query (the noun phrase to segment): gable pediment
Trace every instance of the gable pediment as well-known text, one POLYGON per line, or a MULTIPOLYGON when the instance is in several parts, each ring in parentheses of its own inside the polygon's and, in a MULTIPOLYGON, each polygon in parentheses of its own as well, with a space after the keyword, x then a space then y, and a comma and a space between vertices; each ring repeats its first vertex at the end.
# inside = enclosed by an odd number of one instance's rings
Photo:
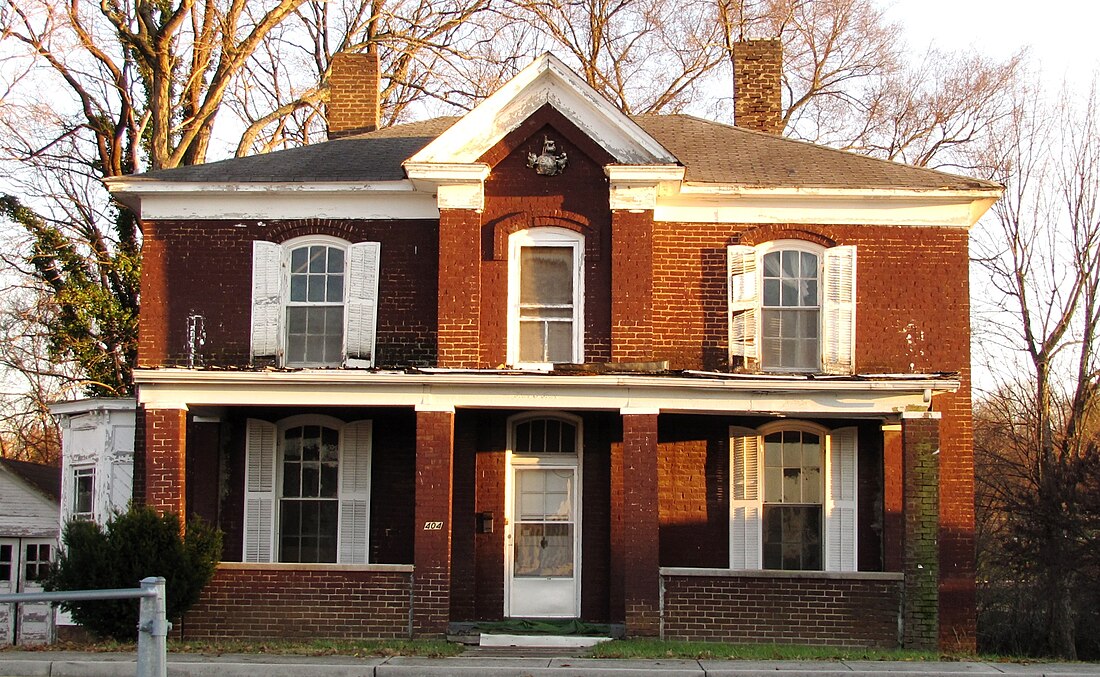
POLYGON ((677 158, 630 118, 612 105, 551 53, 545 53, 438 137, 406 161, 406 164, 465 164, 474 163, 508 134, 546 104, 553 107, 614 158, 615 163, 633 165, 678 164, 677 158))

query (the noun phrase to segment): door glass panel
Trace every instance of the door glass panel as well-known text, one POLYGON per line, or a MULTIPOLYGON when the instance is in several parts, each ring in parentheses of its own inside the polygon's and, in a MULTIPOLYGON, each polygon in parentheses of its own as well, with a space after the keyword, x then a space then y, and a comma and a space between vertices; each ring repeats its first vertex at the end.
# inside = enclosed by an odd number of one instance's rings
POLYGON ((575 471, 571 469, 530 469, 516 471, 516 520, 514 555, 514 577, 572 577, 574 564, 574 547, 573 500, 575 471))
POLYGON ((518 577, 571 577, 573 573, 573 524, 557 524, 535 523, 518 525, 516 535, 514 575, 518 577))

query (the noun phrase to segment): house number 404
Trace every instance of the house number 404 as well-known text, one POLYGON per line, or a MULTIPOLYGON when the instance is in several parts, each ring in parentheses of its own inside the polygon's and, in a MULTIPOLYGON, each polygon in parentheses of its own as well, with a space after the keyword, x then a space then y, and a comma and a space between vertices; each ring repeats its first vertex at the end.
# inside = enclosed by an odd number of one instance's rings
POLYGON ((438 530, 442 530, 443 526, 443 521, 428 521, 424 523, 423 530, 432 531, 438 530))

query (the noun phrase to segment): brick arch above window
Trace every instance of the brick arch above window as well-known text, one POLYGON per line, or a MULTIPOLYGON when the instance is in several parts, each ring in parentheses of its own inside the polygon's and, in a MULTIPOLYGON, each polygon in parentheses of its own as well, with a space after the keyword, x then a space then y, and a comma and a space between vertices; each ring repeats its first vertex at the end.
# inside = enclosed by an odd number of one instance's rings
POLYGON ((600 234, 583 215, 563 211, 534 215, 526 213, 516 214, 502 219, 493 224, 493 243, 492 260, 503 261, 508 260, 509 238, 514 233, 535 228, 546 227, 562 228, 582 235, 584 239, 584 256, 590 261, 600 261, 601 245, 600 234))
POLYGON ((773 224, 755 227, 741 233, 739 237, 732 238, 730 244, 737 244, 749 246, 756 246, 778 240, 800 240, 819 245, 825 248, 837 247, 837 242, 824 233, 823 230, 811 226, 797 228, 782 224, 773 224))

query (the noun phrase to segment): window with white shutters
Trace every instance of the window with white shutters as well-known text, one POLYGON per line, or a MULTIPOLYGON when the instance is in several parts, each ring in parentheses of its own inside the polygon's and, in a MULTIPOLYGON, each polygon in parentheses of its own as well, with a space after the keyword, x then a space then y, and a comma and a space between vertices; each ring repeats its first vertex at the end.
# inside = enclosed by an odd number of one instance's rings
POLYGON ((272 359, 283 367, 370 367, 374 365, 375 329, 377 322, 377 307, 380 246, 376 241, 351 244, 332 238, 308 237, 295 239, 282 244, 259 241, 253 242, 253 265, 251 351, 254 359, 272 359))
POLYGON ((854 246, 824 247, 805 241, 783 240, 752 247, 743 245, 729 246, 727 254, 727 274, 730 364, 775 372, 821 372, 848 375, 854 368, 855 288, 856 250, 854 246))
POLYGON ((855 428, 828 430, 815 424, 783 421, 754 429, 730 427, 730 568, 740 570, 767 569, 794 570, 856 571, 857 566, 857 437, 855 428))
POLYGON ((371 421, 344 422, 325 416, 297 416, 275 423, 252 419, 247 422, 246 447, 244 557, 245 562, 295 562, 361 564, 368 562, 370 489, 371 421))

